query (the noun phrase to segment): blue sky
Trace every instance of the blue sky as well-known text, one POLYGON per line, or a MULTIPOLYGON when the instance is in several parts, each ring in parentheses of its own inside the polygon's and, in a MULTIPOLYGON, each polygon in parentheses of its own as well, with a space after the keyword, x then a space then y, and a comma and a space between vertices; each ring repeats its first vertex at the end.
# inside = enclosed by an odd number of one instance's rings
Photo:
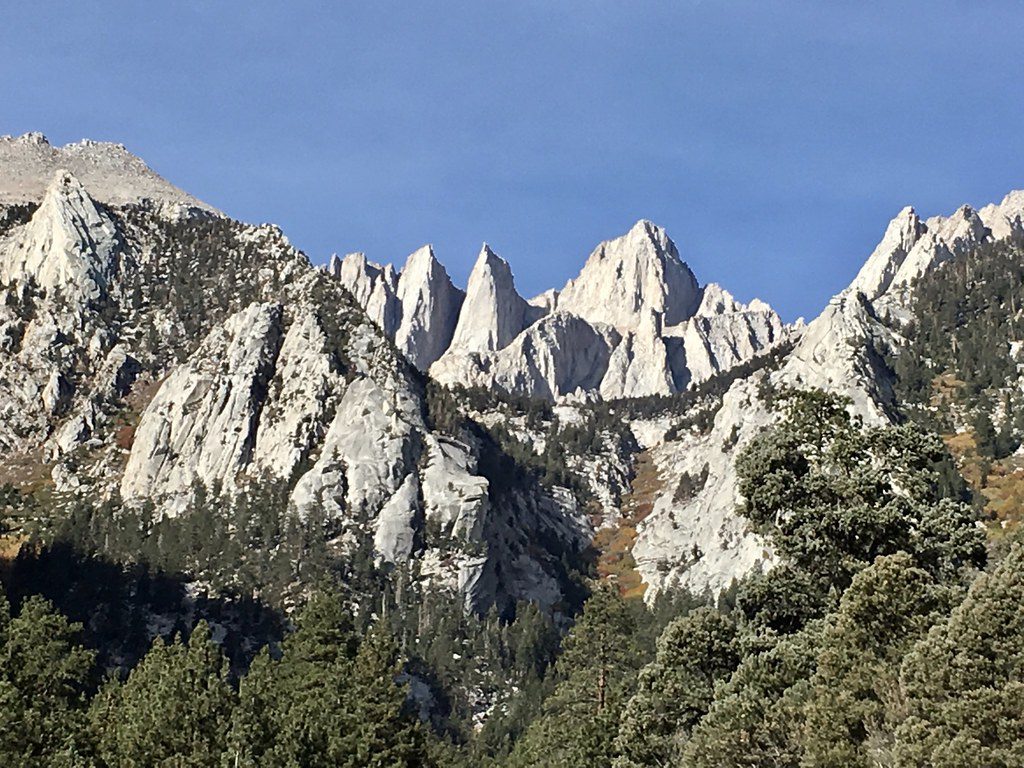
POLYGON ((1024 2, 603 2, 405 2, 22 3, 5 6, 0 33, 0 133, 45 132, 55 144, 84 137, 121 141, 171 181, 242 220, 274 221, 316 262, 337 251, 365 250, 373 260, 401 263, 415 247, 430 241, 458 284, 463 282, 484 239, 512 264, 521 292, 531 295, 573 277, 596 242, 623 233, 639 217, 664 225, 701 281, 719 281, 745 300, 760 295, 789 319, 816 314, 831 295, 847 284, 894 214, 909 202, 923 215, 949 212, 963 202, 985 204, 1024 184, 1024 2))

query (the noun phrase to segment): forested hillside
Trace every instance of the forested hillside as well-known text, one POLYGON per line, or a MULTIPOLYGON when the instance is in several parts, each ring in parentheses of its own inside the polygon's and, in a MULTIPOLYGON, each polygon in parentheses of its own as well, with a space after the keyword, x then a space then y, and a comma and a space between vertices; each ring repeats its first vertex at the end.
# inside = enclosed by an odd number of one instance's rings
MULTIPOLYGON (((71 622, 42 597, 17 595, 0 613, 4 707, 0 749, 8 765, 281 765, 594 766, 1019 765, 1024 758, 1021 676, 1024 664, 1024 546, 1008 537, 990 549, 972 508, 947 481, 950 457, 940 439, 913 425, 867 428, 849 415, 841 399, 818 392, 790 392, 779 399, 785 418, 754 441, 740 459, 745 516, 773 545, 781 561, 771 572, 746 577, 726 594, 700 599, 682 594, 651 609, 597 584, 565 637, 535 609, 522 605, 515 616, 474 620, 430 608, 429 596, 421 596, 416 620, 434 622, 433 632, 405 633, 411 609, 393 596, 359 604, 331 589, 314 596, 267 646, 226 660, 216 621, 156 642, 137 663, 101 664, 94 631, 103 614, 81 616, 89 628, 71 622), (429 718, 415 674, 480 674, 490 666, 514 691, 482 728, 429 718), (426 651, 415 644, 432 633, 439 645, 426 651), (472 667, 452 670, 464 656, 472 667)), ((22 558, 25 570, 46 556, 42 551, 22 558)))
POLYGON ((893 362, 900 398, 907 417, 941 433, 957 459, 961 472, 976 492, 975 499, 995 533, 1014 528, 1021 520, 1021 502, 1024 498, 1024 461, 1016 454, 1024 439, 1024 388, 1022 384, 1022 342, 1024 338, 1024 244, 1019 239, 976 247, 918 280, 910 307, 911 316, 901 329, 908 341, 893 362))

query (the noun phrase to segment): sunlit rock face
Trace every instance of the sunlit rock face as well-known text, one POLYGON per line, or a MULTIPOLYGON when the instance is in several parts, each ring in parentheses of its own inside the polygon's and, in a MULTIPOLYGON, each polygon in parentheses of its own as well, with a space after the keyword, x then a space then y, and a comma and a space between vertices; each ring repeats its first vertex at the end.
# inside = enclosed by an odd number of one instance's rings
POLYGON ((527 302, 516 290, 511 267, 485 243, 468 280, 464 299, 453 288, 429 249, 417 251, 401 271, 369 262, 362 253, 332 260, 329 268, 370 316, 412 361, 442 384, 492 388, 506 393, 556 400, 560 398, 614 399, 677 393, 744 362, 784 341, 790 333, 775 312, 758 299, 744 306, 716 283, 701 288, 664 230, 648 221, 639 221, 627 234, 600 244, 588 258, 579 276, 559 291, 552 289, 527 302), (418 336, 413 329, 438 329, 418 336), (448 344, 439 355, 439 344, 448 338, 448 344), (451 310, 456 318, 449 334, 451 310))

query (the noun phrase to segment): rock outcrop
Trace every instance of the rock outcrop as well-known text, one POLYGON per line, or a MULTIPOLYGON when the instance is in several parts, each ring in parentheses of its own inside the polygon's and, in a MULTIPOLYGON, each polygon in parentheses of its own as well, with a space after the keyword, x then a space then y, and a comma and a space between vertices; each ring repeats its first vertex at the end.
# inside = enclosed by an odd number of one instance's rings
POLYGON ((901 304, 899 296, 908 290, 918 278, 950 259, 982 243, 1003 240, 1024 233, 1024 192, 1016 191, 1007 195, 1001 203, 986 206, 978 211, 965 204, 949 217, 935 216, 922 222, 912 208, 906 207, 890 222, 882 239, 847 289, 848 293, 862 292, 872 302, 885 298, 887 303, 901 304))
POLYGON ((59 293, 77 305, 97 301, 105 294, 109 281, 117 267, 118 233, 114 222, 99 210, 80 182, 67 170, 58 170, 47 188, 41 204, 25 228, 20 229, 3 247, 3 258, 0 264, 0 281, 6 284, 32 282, 50 294, 59 293))
POLYGON ((233 488, 238 474, 250 463, 256 443, 257 428, 281 342, 282 306, 273 304, 253 304, 213 331, 187 363, 172 371, 144 412, 139 423, 120 489, 125 500, 185 496, 195 483, 233 488))

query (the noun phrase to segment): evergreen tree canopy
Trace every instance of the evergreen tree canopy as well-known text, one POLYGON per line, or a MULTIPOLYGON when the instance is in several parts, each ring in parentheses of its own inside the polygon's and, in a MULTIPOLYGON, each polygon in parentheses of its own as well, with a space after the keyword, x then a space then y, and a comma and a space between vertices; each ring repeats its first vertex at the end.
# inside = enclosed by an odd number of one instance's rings
POLYGON ((784 420, 756 438, 738 458, 739 487, 745 501, 741 511, 790 563, 842 592, 857 572, 879 556, 906 550, 920 566, 936 574, 956 574, 963 566, 984 563, 984 535, 973 525, 974 517, 968 505, 944 496, 941 468, 948 456, 940 439, 910 425, 867 428, 849 413, 843 398, 820 391, 791 391, 784 396, 784 420))
POLYGON ((711 608, 698 608, 693 612, 670 623, 658 640, 656 659, 640 671, 635 693, 624 710, 618 730, 616 768, 630 768, 652 765, 672 765, 677 761, 679 748, 693 727, 706 712, 713 698, 715 684, 729 677, 739 662, 737 643, 737 628, 733 619, 711 608))
POLYGON ((556 665, 558 686, 544 703, 543 716, 534 721, 516 746, 509 760, 509 766, 564 768, 597 768, 610 765, 614 756, 614 741, 620 714, 634 683, 640 655, 634 643, 635 620, 633 610, 613 587, 601 586, 594 590, 565 641, 563 652, 556 665))
POLYGON ((228 728, 235 701, 235 693, 227 679, 227 665, 218 645, 211 640, 211 632, 205 622, 199 622, 193 630, 187 644, 179 637, 169 644, 158 638, 150 651, 121 686, 111 682, 93 702, 91 715, 99 756, 108 768, 131 768, 135 766, 164 766, 178 768, 217 765, 225 754, 228 728))
POLYGON ((0 591, 0 764, 15 767, 76 765, 85 748, 85 717, 86 697, 93 669, 94 655, 77 644, 75 640, 79 627, 70 623, 46 601, 38 597, 30 597, 24 602, 18 615, 12 618, 7 598, 0 591))
POLYGON ((972 585, 965 600, 953 610, 948 620, 932 629, 908 654, 902 665, 901 682, 906 694, 907 717, 897 731, 897 753, 899 766, 959 765, 997 768, 1024 765, 1024 545, 1016 544, 991 574, 981 575, 972 585))

